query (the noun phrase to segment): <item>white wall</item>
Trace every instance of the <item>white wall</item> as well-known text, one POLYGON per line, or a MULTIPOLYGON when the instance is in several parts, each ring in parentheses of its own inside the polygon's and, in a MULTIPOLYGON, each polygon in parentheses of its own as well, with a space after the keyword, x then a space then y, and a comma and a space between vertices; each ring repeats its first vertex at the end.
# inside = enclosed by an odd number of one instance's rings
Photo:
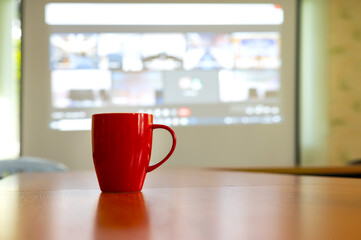
MULTIPOLYGON (((232 167, 245 166, 293 166, 295 159, 295 146, 294 141, 295 133, 294 116, 295 110, 294 105, 295 87, 293 82, 295 70, 294 60, 295 56, 295 22, 296 10, 292 1, 278 0, 288 9, 284 26, 288 33, 283 36, 285 50, 282 57, 284 61, 283 66, 286 71, 283 76, 285 82, 283 96, 290 101, 284 101, 285 119, 283 124, 270 128, 264 125, 255 125, 251 127, 208 126, 183 128, 175 128, 178 140, 176 151, 167 164, 171 165, 232 167)), ((24 51, 23 59, 24 65, 23 72, 24 76, 23 83, 24 92, 23 97, 23 125, 22 146, 23 154, 48 158, 64 163, 72 169, 81 169, 92 168, 91 145, 90 132, 85 131, 67 132, 54 131, 49 129, 50 95, 49 46, 48 29, 44 21, 44 6, 47 0, 24 0, 24 51)), ((166 154, 169 148, 167 139, 171 138, 165 133, 160 132, 155 136, 153 151, 152 160, 156 161, 166 154)), ((209 2, 218 2, 214 0, 209 2)), ((267 3, 270 1, 261 1, 267 3)))
POLYGON ((14 0, 0 0, 0 147, 0 159, 11 158, 16 158, 19 154, 19 124, 18 91, 15 75, 16 66, 15 66, 13 41, 12 30, 13 19, 16 17, 15 11, 16 3, 14 0))

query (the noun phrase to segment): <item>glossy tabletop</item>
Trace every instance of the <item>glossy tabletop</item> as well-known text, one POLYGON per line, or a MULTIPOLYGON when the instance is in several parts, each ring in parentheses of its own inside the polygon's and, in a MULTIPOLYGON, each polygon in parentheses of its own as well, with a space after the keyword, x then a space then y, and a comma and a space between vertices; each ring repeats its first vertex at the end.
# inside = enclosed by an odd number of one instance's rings
POLYGON ((0 180, 0 239, 48 239, 155 239, 159 240, 216 239, 278 239, 361 239, 361 179, 301 176, 231 171, 188 169, 170 169, 162 168, 147 175, 142 193, 102 194, 99 189, 94 172, 30 173, 16 175, 0 180))

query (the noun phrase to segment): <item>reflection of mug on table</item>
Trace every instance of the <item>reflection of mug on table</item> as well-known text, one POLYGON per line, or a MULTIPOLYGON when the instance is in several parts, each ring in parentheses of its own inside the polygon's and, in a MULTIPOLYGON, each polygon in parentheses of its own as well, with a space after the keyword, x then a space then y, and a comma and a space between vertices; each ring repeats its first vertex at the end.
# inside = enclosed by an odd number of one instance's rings
POLYGON ((92 117, 92 140, 93 160, 100 187, 103 192, 132 192, 141 191, 144 181, 147 172, 153 171, 167 160, 173 154, 176 144, 176 139, 174 131, 166 125, 153 124, 153 116, 150 114, 134 113, 105 113, 101 114, 94 114, 92 117), (153 129, 161 128, 169 131, 172 136, 173 143, 170 151, 164 159, 155 165, 149 166, 150 156, 151 158, 153 129))
POLYGON ((137 192, 135 193, 125 193, 119 194, 101 193, 99 197, 94 229, 94 239, 149 239, 149 224, 147 212, 143 196, 141 192, 137 192))

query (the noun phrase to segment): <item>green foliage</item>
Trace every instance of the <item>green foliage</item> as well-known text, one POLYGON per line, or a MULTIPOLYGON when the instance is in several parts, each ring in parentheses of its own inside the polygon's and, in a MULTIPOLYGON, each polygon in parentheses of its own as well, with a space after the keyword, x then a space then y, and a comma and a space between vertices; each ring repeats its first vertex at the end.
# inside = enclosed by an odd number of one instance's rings
POLYGON ((330 122, 331 126, 334 127, 342 126, 346 124, 345 120, 340 118, 335 118, 337 119, 332 119, 330 122))
POLYGON ((345 51, 347 51, 345 47, 339 46, 334 46, 336 47, 332 47, 329 51, 330 54, 333 55, 343 54, 347 52, 345 51))
POLYGON ((16 39, 18 40, 14 40, 14 48, 15 72, 15 77, 17 92, 18 96, 20 96, 21 86, 21 39, 16 39))

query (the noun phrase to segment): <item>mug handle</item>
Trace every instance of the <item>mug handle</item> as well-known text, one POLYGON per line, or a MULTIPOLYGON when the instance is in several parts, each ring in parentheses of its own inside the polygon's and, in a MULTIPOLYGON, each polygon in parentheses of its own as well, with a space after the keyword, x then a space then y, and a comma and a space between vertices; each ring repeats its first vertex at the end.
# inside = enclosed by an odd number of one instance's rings
POLYGON ((164 129, 168 131, 171 134, 173 142, 172 145, 171 149, 165 158, 156 164, 148 167, 146 171, 146 172, 150 172, 154 170, 164 163, 165 161, 169 159, 169 158, 173 153, 175 149, 176 145, 176 136, 173 130, 169 127, 165 125, 157 124, 152 124, 151 128, 154 129, 164 129))

